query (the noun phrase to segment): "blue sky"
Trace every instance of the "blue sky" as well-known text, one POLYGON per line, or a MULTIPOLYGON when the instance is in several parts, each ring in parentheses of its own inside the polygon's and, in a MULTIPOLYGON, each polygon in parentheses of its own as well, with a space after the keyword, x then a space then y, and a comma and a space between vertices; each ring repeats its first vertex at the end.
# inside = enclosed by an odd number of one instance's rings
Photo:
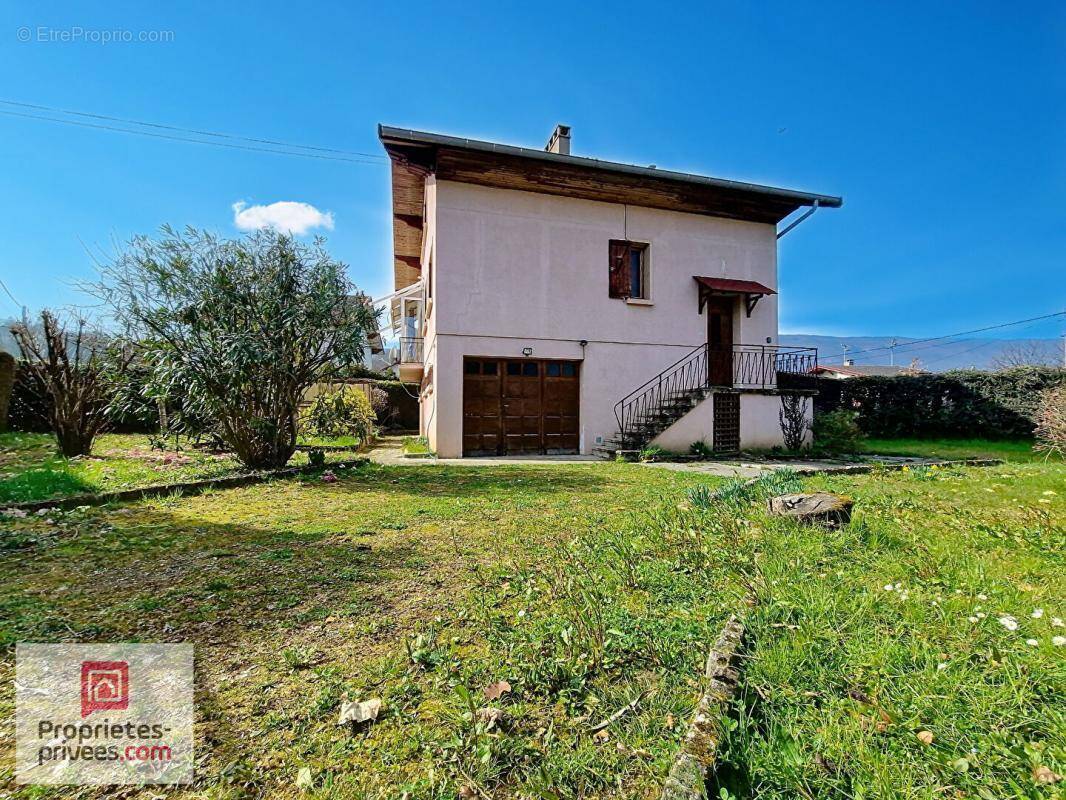
MULTIPOLYGON (((73 3, 4 5, 0 13, 0 98, 182 126, 380 154, 376 122, 541 147, 557 121, 574 126, 574 153, 845 196, 844 209, 820 211, 781 242, 782 332, 931 336, 1064 309, 1066 296, 1066 13, 1060 3, 892 3, 873 10, 866 3, 562 3, 360 4, 73 3), (39 41, 77 27, 87 30, 168 31, 172 41, 161 43, 39 41)), ((72 282, 94 274, 85 248, 105 248, 168 222, 235 234, 233 203, 305 202, 334 216, 328 242, 360 287, 376 295, 388 290, 391 279, 388 170, 379 164, 351 164, 186 144, 0 115, 0 276, 20 302, 32 307, 78 302, 72 282)), ((1017 336, 1057 336, 1063 325, 1055 323, 1018 330, 1017 336)), ((0 316, 16 310, 0 295, 0 316)))

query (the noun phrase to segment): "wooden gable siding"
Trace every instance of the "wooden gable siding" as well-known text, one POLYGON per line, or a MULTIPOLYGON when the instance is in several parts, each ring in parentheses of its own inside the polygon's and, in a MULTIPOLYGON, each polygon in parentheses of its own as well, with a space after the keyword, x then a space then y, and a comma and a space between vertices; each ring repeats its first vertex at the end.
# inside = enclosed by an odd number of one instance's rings
POLYGON ((394 290, 400 290, 416 282, 421 277, 421 263, 425 183, 426 169, 407 160, 393 157, 392 163, 393 232, 394 242, 394 290))
POLYGON ((651 177, 640 177, 596 168, 516 157, 512 155, 439 147, 434 172, 439 179, 570 197, 775 224, 799 207, 799 203, 790 199, 768 197, 764 194, 651 177))

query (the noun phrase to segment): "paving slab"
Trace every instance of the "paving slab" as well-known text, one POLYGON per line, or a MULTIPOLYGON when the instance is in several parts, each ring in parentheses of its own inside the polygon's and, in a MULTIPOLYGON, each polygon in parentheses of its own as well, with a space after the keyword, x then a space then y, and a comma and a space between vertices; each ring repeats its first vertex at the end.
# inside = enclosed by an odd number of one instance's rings
MULTIPOLYGON (((640 467, 705 474, 721 477, 750 479, 778 470, 790 470, 802 473, 867 471, 876 464, 897 468, 905 465, 918 466, 952 463, 943 459, 871 455, 853 459, 830 459, 746 460, 742 458, 722 459, 694 462, 671 462, 667 461, 637 462, 640 467)), ((532 464, 555 465, 569 463, 606 463, 604 459, 589 455, 479 457, 456 459, 418 458, 405 457, 402 450, 403 436, 385 436, 377 444, 367 455, 375 463, 392 466, 447 465, 469 467, 489 467, 532 464)))

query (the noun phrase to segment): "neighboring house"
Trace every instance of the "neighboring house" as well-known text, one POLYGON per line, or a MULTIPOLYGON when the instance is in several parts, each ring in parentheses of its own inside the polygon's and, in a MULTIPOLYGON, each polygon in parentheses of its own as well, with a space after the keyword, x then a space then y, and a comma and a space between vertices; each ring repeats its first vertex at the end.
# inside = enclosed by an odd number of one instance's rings
POLYGON ((840 198, 570 156, 570 129, 560 125, 544 151, 380 126, 379 136, 392 161, 395 295, 391 296, 394 330, 400 337, 400 378, 421 385, 421 430, 438 456, 556 453, 610 453, 650 445, 685 451, 698 439, 720 451, 781 445, 777 372, 808 373, 817 363, 814 349, 777 347, 777 223, 801 207, 840 207, 840 198))
POLYGON ((888 377, 925 374, 925 371, 913 366, 883 365, 857 365, 850 361, 845 361, 845 365, 830 365, 820 364, 811 370, 811 374, 834 379, 845 379, 870 376, 888 377))

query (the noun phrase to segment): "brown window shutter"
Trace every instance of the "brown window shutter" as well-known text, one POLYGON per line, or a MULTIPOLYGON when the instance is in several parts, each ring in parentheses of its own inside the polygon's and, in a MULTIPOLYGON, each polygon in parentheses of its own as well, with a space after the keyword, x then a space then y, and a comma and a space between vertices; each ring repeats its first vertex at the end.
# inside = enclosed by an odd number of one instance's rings
POLYGON ((627 266, 627 258, 629 247, 628 242, 612 240, 609 247, 609 297, 615 298, 630 297, 631 291, 629 273, 627 266))

